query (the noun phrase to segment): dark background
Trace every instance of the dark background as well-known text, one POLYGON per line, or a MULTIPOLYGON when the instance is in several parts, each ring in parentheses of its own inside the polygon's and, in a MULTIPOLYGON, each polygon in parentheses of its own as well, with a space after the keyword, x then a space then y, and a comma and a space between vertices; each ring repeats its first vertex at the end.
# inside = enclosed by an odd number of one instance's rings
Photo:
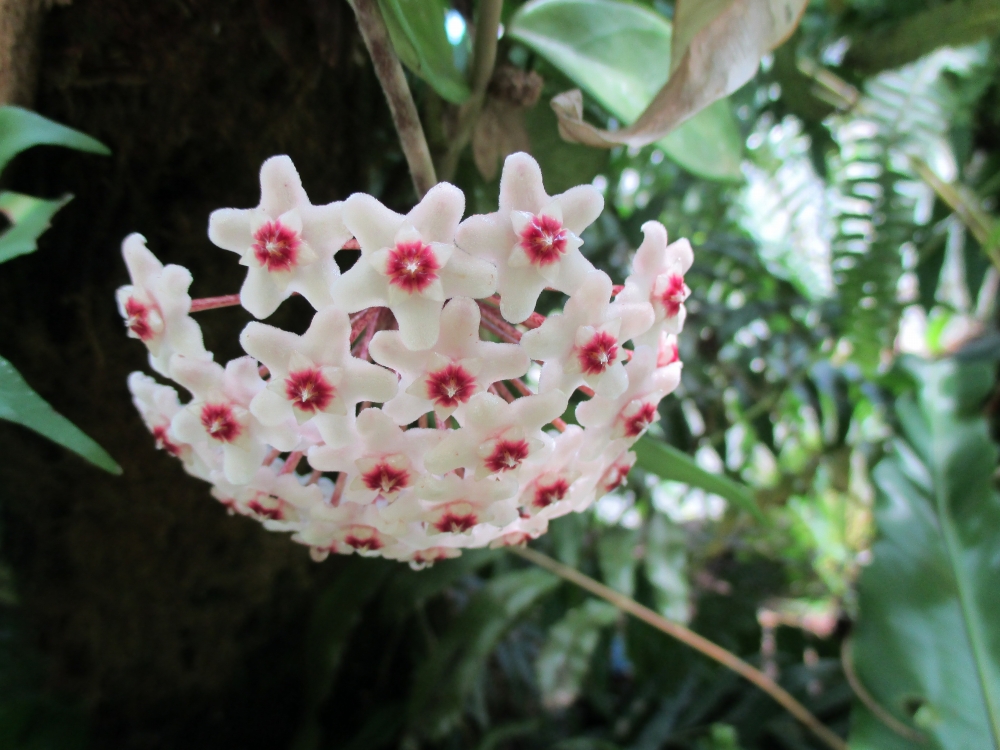
MULTIPOLYGON (((339 560, 317 567, 304 549, 246 519, 230 517, 171 457, 157 451, 130 401, 125 376, 146 366, 144 347, 125 336, 113 291, 129 280, 119 252, 122 237, 140 231, 160 260, 184 265, 194 273, 193 297, 237 292, 244 273, 235 256, 211 245, 206 236, 207 216, 216 207, 257 205, 259 164, 272 154, 291 154, 313 203, 326 203, 362 189, 395 200, 408 200, 410 188, 384 104, 346 3, 338 0, 308 2, 78 0, 48 13, 43 28, 35 110, 98 138, 114 152, 107 158, 53 148, 37 148, 16 159, 3 178, 6 187, 41 196, 76 195, 41 239, 38 252, 5 265, 0 273, 0 349, 43 397, 107 449, 124 468, 124 476, 112 478, 25 429, 0 422, 3 548, 15 574, 26 641, 40 652, 40 677, 47 687, 89 716, 95 746, 128 748, 189 747, 271 747, 284 744, 300 719, 303 627, 313 595, 336 572, 339 560)), ((239 308, 202 313, 198 319, 219 362, 239 354, 237 335, 248 315, 239 308)), ((275 325, 305 328, 307 310, 289 303, 276 315, 275 325)))

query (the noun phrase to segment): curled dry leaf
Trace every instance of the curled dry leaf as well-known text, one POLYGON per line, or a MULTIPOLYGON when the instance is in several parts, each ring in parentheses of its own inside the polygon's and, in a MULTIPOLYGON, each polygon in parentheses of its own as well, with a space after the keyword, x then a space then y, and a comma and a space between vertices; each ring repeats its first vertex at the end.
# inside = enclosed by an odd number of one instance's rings
POLYGON ((674 28, 674 47, 671 64, 672 75, 640 117, 629 127, 613 132, 597 128, 583 121, 583 99, 580 90, 564 92, 553 99, 551 104, 559 119, 560 134, 567 140, 604 148, 622 144, 639 147, 655 142, 710 104, 734 92, 754 76, 762 56, 782 43, 795 30, 808 0, 712 0, 708 2, 679 0, 674 28))

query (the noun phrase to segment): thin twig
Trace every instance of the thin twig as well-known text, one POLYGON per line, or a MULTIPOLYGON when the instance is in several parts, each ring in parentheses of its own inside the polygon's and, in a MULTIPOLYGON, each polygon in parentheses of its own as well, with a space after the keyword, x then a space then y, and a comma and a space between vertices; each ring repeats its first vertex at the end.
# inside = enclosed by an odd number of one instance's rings
POLYGON ((522 335, 521 332, 505 320, 497 310, 487 305, 480 304, 481 320, 484 325, 488 323, 492 325, 494 329, 501 331, 507 339, 515 343, 519 342, 522 335))
POLYGON ((437 183, 434 166, 417 110, 401 64, 393 48, 387 29, 376 0, 350 0, 364 41, 372 59, 375 71, 386 97, 418 197, 422 196, 437 183))
POLYGON ((440 164, 440 169, 443 179, 450 180, 454 176, 461 153, 470 140, 486 99, 486 91, 494 69, 496 57, 499 25, 502 11, 503 0, 481 0, 479 4, 470 80, 471 95, 468 100, 461 105, 458 111, 456 131, 440 164))
POLYGON ((239 294, 232 294, 214 297, 197 298, 192 300, 190 310, 191 313, 212 309, 216 309, 226 307, 237 306, 241 304, 239 294))
POLYGON ((681 625, 665 618, 634 600, 563 564, 533 549, 526 547, 509 547, 511 552, 604 599, 615 606, 689 646, 742 676, 764 691, 801 722, 829 747, 835 750, 849 750, 846 742, 828 728, 788 692, 762 672, 722 647, 681 625))
POLYGON ((841 664, 848 683, 855 694, 877 719, 887 726, 892 731, 907 739, 920 743, 926 743, 926 737, 920 732, 900 721, 878 703, 868 691, 857 675, 853 663, 852 641, 848 638, 842 645, 841 654, 841 664))

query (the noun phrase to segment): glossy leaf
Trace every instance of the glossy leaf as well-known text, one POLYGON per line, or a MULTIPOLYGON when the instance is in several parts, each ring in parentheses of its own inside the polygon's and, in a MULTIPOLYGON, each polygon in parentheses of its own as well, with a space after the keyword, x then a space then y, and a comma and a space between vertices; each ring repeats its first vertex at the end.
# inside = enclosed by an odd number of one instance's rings
POLYGON ((73 198, 69 194, 57 200, 47 200, 17 193, 6 191, 0 193, 0 212, 6 216, 12 225, 0 237, 0 263, 22 255, 34 252, 37 248, 37 238, 49 228, 52 217, 73 198))
POLYGON ((551 627, 536 661, 536 671, 543 704, 552 709, 564 708, 572 704, 579 695, 602 630, 618 620, 618 610, 612 605, 597 599, 588 599, 583 605, 567 611, 563 618, 551 627))
POLYGON ((0 356, 0 418, 20 424, 33 430, 81 456, 95 465, 113 474, 121 474, 121 468, 106 451, 63 416, 59 414, 29 386, 13 366, 5 359, 0 356))
MULTIPOLYGON (((555 98, 552 103, 560 119, 561 134, 568 139, 600 147, 623 145, 641 147, 657 141, 712 104, 734 92, 752 78, 757 71, 761 57, 786 39, 796 27, 807 0, 714 0, 710 3, 698 2, 690 12, 683 7, 678 9, 676 34, 678 41, 673 72, 632 125, 617 131, 601 130, 583 121, 583 98, 579 91, 566 92, 555 98)), ((666 78, 670 56, 665 56, 655 68, 642 72, 651 78, 659 73, 661 82, 666 78)))
MULTIPOLYGON (((873 475, 878 490, 875 515, 879 536, 873 548, 873 563, 864 570, 859 581, 859 616, 853 650, 858 677, 876 702, 898 720, 910 724, 931 741, 926 746, 947 750, 1000 748, 1000 599, 996 592, 1000 571, 1000 495, 993 484, 998 452, 978 411, 993 385, 993 369, 987 364, 963 364, 946 360, 910 365, 918 380, 918 398, 903 398, 897 405, 906 440, 898 440, 891 455, 876 466, 873 475)), ((851 747, 855 750, 910 746, 888 730, 861 706, 854 717, 851 747)))
POLYGON ((507 630, 521 614, 558 584, 559 578, 536 568, 527 568, 495 577, 471 598, 462 613, 458 616, 416 673, 408 710, 410 725, 419 732, 434 737, 442 736, 454 727, 461 717, 466 698, 481 675, 487 658, 507 630))
POLYGON ((38 145, 58 145, 86 152, 107 155, 111 153, 108 148, 95 139, 85 134, 55 122, 23 108, 8 105, 0 108, 0 172, 14 156, 31 147, 38 145))
POLYGON ((668 480, 680 482, 703 489, 720 496, 751 513, 759 520, 763 521, 763 516, 751 491, 748 487, 720 474, 713 474, 701 468, 692 457, 663 442, 644 435, 633 448, 637 455, 637 465, 641 468, 668 480))
POLYGON ((455 64, 452 47, 445 32, 445 12, 449 6, 442 0, 378 0, 394 47, 401 60, 411 71, 424 80, 442 97, 448 101, 457 104, 464 102, 470 95, 470 88, 455 64))
MULTIPOLYGON (((607 111, 624 122, 635 121, 667 80, 671 43, 671 24, 660 15, 642 6, 613 0, 538 0, 523 6, 510 21, 508 34, 543 56, 596 99, 607 111)), ((661 141, 660 145, 668 156, 694 173, 710 179, 740 179, 741 138, 726 102, 721 102, 661 141)))

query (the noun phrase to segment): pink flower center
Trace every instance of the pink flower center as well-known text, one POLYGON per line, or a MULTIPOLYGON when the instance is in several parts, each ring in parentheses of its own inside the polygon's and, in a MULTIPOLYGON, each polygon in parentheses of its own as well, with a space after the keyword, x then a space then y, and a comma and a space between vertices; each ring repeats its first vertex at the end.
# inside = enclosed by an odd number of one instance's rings
POLYGON ((449 510, 444 513, 437 521, 432 524, 434 528, 441 532, 463 533, 477 524, 477 516, 472 512, 461 514, 455 513, 449 510))
POLYGON ((497 443, 493 451, 484 461, 486 467, 491 473, 507 471, 516 469, 529 454, 529 447, 526 440, 512 440, 500 439, 497 443))
POLYGON ((302 411, 312 413, 325 410, 329 405, 335 395, 336 390, 324 377, 319 369, 308 369, 290 373, 285 382, 285 391, 287 399, 292 402, 293 406, 302 411))
POLYGON ((638 437, 658 418, 656 406, 655 404, 648 402, 641 405, 637 413, 629 417, 625 418, 624 432, 626 437, 638 437))
POLYGON ((170 440, 167 433, 169 427, 165 426, 158 426, 153 429, 152 432, 155 442, 156 449, 164 450, 168 453, 175 456, 180 456, 182 449, 170 440))
POLYGON ((541 485, 536 486, 533 505, 538 508, 543 508, 555 502, 563 500, 568 492, 569 486, 568 482, 564 478, 559 478, 549 484, 541 485))
POLYGON ((231 407, 226 404, 206 404, 202 407, 201 416, 201 423, 211 438, 218 441, 228 443, 232 442, 240 435, 242 428, 232 411, 231 407))
POLYGON ((384 545, 378 534, 376 529, 369 527, 360 527, 355 531, 349 532, 344 538, 344 543, 356 550, 361 549, 369 551, 375 551, 382 548, 384 545))
POLYGON ((631 468, 631 465, 620 461, 614 464, 605 471, 599 483, 601 490, 606 493, 613 491, 624 483, 631 468))
POLYGON ((270 272, 284 272, 291 271, 298 262, 299 251, 301 240, 298 233, 285 226, 280 221, 268 221, 255 232, 252 248, 256 259, 260 265, 270 272))
POLYGON ((431 247, 419 241, 401 242, 390 252, 386 267, 389 283, 408 293, 418 293, 423 291, 434 281, 438 279, 438 272, 441 268, 431 247))
POLYGON ((602 373, 612 364, 616 361, 618 350, 617 339, 609 333, 600 330, 585 345, 578 347, 577 356, 583 373, 589 375, 598 375, 602 373))
POLYGON ((658 352, 657 363, 657 367, 664 367, 679 361, 679 350, 676 342, 662 344, 658 352))
POLYGON ((125 303, 125 324, 129 331, 142 341, 148 341, 153 338, 155 334, 150 325, 148 320, 149 308, 131 296, 125 303))
POLYGON ((370 470, 362 475, 362 481, 369 490, 376 491, 384 495, 391 495, 397 493, 410 485, 410 477, 407 471, 395 468, 382 461, 370 470))
POLYGON ((688 296, 690 292, 684 281, 684 277, 679 274, 670 274, 664 290, 660 296, 659 301, 663 306, 666 312, 667 317, 674 317, 678 315, 681 305, 688 296))
POLYGON ((429 397, 437 406, 452 408, 466 402, 472 396, 476 386, 475 378, 459 365, 455 364, 450 364, 440 370, 430 373, 427 377, 427 389, 429 397))
POLYGON ((265 505, 260 499, 255 498, 247 503, 247 507, 250 511, 261 519, 276 520, 283 520, 284 514, 281 501, 265 494, 264 499, 277 503, 274 505, 269 504, 265 505))
POLYGON ((532 264, 540 266, 550 265, 559 261, 566 250, 568 232, 559 221, 552 217, 545 215, 536 215, 522 230, 520 236, 520 245, 532 264))

